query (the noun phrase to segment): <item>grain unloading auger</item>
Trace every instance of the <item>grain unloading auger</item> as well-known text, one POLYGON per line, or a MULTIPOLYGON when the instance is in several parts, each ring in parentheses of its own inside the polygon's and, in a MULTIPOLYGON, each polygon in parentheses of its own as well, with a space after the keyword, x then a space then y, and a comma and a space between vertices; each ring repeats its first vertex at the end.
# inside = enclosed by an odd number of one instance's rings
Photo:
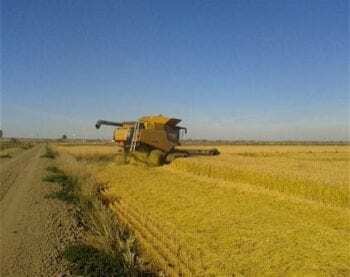
POLYGON ((156 116, 144 116, 135 121, 115 122, 102 120, 98 120, 95 126, 98 130, 103 125, 113 126, 117 127, 114 131, 113 139, 117 145, 123 147, 125 153, 134 153, 138 152, 144 153, 152 164, 161 164, 165 162, 168 163, 177 158, 182 157, 187 157, 195 155, 218 155, 219 151, 215 148, 211 149, 179 149, 175 147, 180 145, 180 133, 183 132, 187 133, 187 129, 178 125, 181 121, 180 119, 170 118, 160 115, 156 116))

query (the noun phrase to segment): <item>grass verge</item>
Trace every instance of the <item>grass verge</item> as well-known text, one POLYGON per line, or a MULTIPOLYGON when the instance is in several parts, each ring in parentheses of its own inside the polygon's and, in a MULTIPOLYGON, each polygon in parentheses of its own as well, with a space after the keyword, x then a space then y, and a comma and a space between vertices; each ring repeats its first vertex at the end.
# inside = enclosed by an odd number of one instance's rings
POLYGON ((108 276, 121 276, 120 266, 116 260, 106 253, 88 245, 78 244, 74 245, 71 245, 66 248, 63 253, 64 258, 69 261, 72 265, 72 273, 77 275, 90 276, 97 276, 104 275, 101 273, 108 273, 108 276))
POLYGON ((41 158, 55 159, 58 155, 58 153, 56 151, 52 150, 52 149, 47 143, 46 147, 45 152, 42 156, 41 154, 41 158))
POLYGON ((93 182, 87 182, 75 176, 68 175, 62 170, 56 167, 47 167, 48 174, 43 179, 43 181, 60 185, 60 190, 49 194, 47 198, 54 198, 76 206, 76 213, 75 215, 86 231, 86 235, 84 241, 78 242, 67 246, 63 252, 63 256, 71 265, 71 270, 74 275, 93 276, 156 276, 148 271, 140 257, 137 243, 133 234, 128 228, 119 222, 117 218, 111 210, 102 204, 100 193, 104 188, 93 182))

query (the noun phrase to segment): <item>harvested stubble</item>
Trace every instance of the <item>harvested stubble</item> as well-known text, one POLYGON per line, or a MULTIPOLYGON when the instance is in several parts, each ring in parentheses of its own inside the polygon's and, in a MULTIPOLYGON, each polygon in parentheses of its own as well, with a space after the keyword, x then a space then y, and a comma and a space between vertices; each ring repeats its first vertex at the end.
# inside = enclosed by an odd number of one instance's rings
POLYGON ((130 206, 126 205, 124 201, 119 201, 112 204, 113 210, 115 210, 118 215, 122 217, 124 222, 130 224, 135 231, 140 241, 148 241, 144 251, 165 270, 163 271, 175 276, 183 275, 200 276, 205 272, 202 261, 198 259, 199 248, 196 254, 189 249, 188 249, 185 241, 181 241, 180 237, 177 234, 175 226, 170 226, 170 223, 165 229, 165 221, 159 224, 142 211, 135 205, 130 206), (176 231, 169 234, 167 232, 170 228, 176 231), (162 244, 162 248, 158 246, 162 244))

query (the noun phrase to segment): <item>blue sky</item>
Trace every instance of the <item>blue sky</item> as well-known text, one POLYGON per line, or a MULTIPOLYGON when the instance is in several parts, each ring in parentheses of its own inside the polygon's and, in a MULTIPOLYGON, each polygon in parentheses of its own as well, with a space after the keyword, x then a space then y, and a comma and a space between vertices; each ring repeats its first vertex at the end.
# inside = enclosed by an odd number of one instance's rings
POLYGON ((189 129, 189 138, 258 139, 264 140, 297 139, 333 140, 349 138, 349 5, 347 1, 104 1, 74 0, 47 1, 3 0, 1 10, 1 54, 2 84, 1 121, 5 134, 9 136, 44 137, 57 137, 66 132, 69 137, 110 138, 113 129, 96 130, 92 127, 97 119, 122 120, 134 119, 145 114, 162 114, 182 118, 189 129))

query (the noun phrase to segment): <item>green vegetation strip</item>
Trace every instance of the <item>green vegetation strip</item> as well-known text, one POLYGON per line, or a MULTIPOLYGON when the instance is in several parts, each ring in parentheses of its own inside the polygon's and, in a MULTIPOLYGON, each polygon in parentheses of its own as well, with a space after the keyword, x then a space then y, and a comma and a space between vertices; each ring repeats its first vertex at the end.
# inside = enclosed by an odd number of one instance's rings
POLYGON ((58 153, 56 151, 52 150, 52 148, 48 145, 46 145, 45 152, 41 157, 43 158, 54 159, 58 156, 58 153))
POLYGON ((78 244, 69 246, 64 250, 63 254, 64 258, 72 264, 74 268, 73 273, 85 276, 121 276, 120 265, 117 260, 112 257, 106 253, 102 252, 91 246, 85 245, 80 245, 78 244))

